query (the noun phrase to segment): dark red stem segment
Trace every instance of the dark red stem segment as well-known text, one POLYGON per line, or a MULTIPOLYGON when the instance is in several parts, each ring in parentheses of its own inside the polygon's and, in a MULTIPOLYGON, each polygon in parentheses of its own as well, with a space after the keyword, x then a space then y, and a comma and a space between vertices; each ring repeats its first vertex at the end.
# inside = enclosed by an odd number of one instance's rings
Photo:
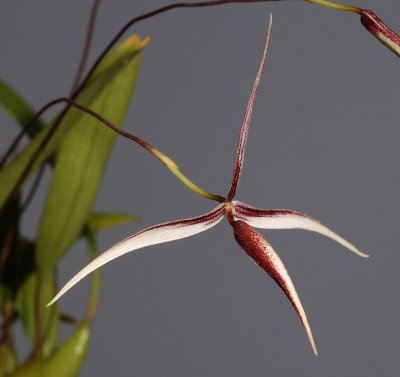
POLYGON ((360 20, 364 27, 382 43, 385 45, 397 55, 400 57, 400 36, 390 28, 372 11, 367 9, 363 9, 360 14, 361 16, 360 20))
MULTIPOLYGON (((70 99, 65 97, 61 97, 52 101, 43 107, 19 134, 0 162, 0 168, 4 165, 16 148, 23 136, 27 131, 37 120, 45 112, 50 108, 60 103, 67 103, 68 107, 62 111, 65 112, 69 106, 73 106, 94 117, 107 126, 119 134, 127 138, 132 140, 153 154, 152 150, 154 147, 137 137, 129 133, 118 128, 105 118, 99 114, 88 108, 77 103, 70 99)), ((6 204, 0 209, 0 214, 4 211, 8 204, 16 195, 22 183, 28 175, 33 164, 36 160, 36 157, 43 149, 52 136, 56 131, 60 123, 56 121, 51 127, 49 131, 32 158, 28 163, 23 172, 20 178, 6 200, 6 204)))
POLYGON ((77 94, 85 84, 88 78, 103 58, 111 49, 115 44, 130 27, 135 24, 141 21, 151 18, 160 14, 165 13, 171 10, 182 8, 197 8, 215 6, 238 3, 255 3, 262 2, 281 1, 279 0, 212 0, 214 1, 192 2, 194 3, 181 2, 169 4, 144 14, 136 17, 132 19, 120 29, 120 30, 104 49, 93 65, 90 70, 86 75, 84 79, 75 92, 72 97, 75 98, 77 94))
POLYGON ((0 162, 0 169, 5 165, 8 159, 16 149, 23 137, 31 127, 33 127, 36 122, 41 116, 44 113, 50 108, 60 103, 65 102, 65 98, 58 98, 48 103, 40 109, 26 126, 19 133, 14 141, 3 156, 0 162))
POLYGON ((238 220, 233 223, 234 236, 237 242, 250 258, 262 268, 279 286, 284 292, 292 304, 300 319, 306 331, 310 344, 316 356, 318 354, 311 330, 304 310, 299 297, 292 281, 281 259, 271 246, 262 235, 245 222, 238 220))
MULTIPOLYGON (((5 203, 0 210, 0 215, 4 211, 11 201, 19 191, 20 188, 29 174, 33 166, 40 154, 57 130, 60 123, 59 119, 61 119, 64 115, 67 110, 67 108, 60 113, 49 131, 44 139, 40 144, 35 152, 25 167, 21 175, 5 201, 5 203)), ((9 149, 6 154, 2 159, 1 164, 4 164, 8 157, 10 156, 20 140, 28 128, 37 121, 38 118, 48 109, 54 105, 66 100, 63 98, 59 98, 52 101, 42 108, 35 116, 29 124, 25 127, 9 149)))
POLYGON ((236 154, 236 159, 234 167, 233 176, 231 185, 229 193, 227 197, 227 201, 231 201, 234 197, 236 193, 239 182, 244 160, 244 157, 247 140, 248 132, 252 114, 254 102, 256 97, 258 88, 262 77, 264 67, 269 43, 271 27, 272 25, 272 18, 270 15, 270 19, 268 28, 261 60, 259 66, 258 70, 249 99, 244 117, 239 136, 238 144, 236 154))
POLYGON ((90 50, 93 37, 94 29, 97 15, 100 3, 100 0, 94 0, 90 16, 84 45, 83 50, 79 64, 71 91, 71 97, 79 85, 85 68, 90 50))

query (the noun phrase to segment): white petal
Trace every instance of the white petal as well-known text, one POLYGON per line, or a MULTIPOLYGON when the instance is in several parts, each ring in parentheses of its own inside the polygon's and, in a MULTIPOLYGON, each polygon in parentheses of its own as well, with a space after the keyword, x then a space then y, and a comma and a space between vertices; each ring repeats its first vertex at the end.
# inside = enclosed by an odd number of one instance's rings
POLYGON ((304 214, 295 211, 283 209, 275 209, 265 210, 249 206, 243 203, 235 201, 233 203, 235 208, 234 213, 235 219, 239 219, 256 228, 271 229, 302 229, 319 233, 332 239, 356 254, 363 257, 369 257, 369 255, 365 254, 352 244, 345 239, 334 232, 317 220, 304 214))
POLYGON ((141 231, 131 236, 116 244, 96 258, 74 276, 46 306, 50 306, 82 279, 99 267, 129 252, 134 251, 149 246, 176 240, 191 236, 204 231, 214 226, 222 219, 224 212, 224 204, 221 204, 210 212, 201 216, 193 218, 180 220, 156 225, 141 231))

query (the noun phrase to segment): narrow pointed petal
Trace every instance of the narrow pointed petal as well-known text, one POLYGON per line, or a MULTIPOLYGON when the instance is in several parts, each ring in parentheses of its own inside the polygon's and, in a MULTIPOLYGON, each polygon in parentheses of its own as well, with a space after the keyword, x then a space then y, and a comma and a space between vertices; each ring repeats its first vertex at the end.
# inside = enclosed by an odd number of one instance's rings
POLYGON ((317 220, 299 212, 283 209, 275 209, 265 210, 249 206, 243 203, 234 201, 235 213, 235 218, 239 219, 256 228, 271 229, 301 229, 316 232, 330 238, 361 257, 369 257, 369 255, 364 253, 351 243, 328 228, 317 220))
POLYGON ((311 346, 315 355, 318 355, 316 345, 303 307, 299 297, 292 281, 281 259, 264 237, 249 225, 242 221, 238 220, 233 223, 234 237, 243 250, 279 285, 291 302, 299 317, 305 329, 311 346))
POLYGON ((263 52, 259 67, 248 103, 243 121, 240 132, 237 149, 233 175, 232 181, 229 193, 226 201, 231 201, 235 195, 240 178, 241 173, 243 165, 245 150, 247 139, 248 131, 252 114, 253 106, 257 93, 258 88, 262 77, 264 67, 269 43, 270 33, 272 25, 272 17, 270 14, 270 19, 263 52))
POLYGON ((159 224, 141 231, 131 236, 116 244, 95 259, 75 275, 46 306, 50 306, 82 279, 95 270, 105 264, 129 252, 134 251, 149 246, 172 241, 188 237, 204 231, 216 225, 222 219, 224 212, 224 204, 221 204, 210 212, 198 217, 159 224))

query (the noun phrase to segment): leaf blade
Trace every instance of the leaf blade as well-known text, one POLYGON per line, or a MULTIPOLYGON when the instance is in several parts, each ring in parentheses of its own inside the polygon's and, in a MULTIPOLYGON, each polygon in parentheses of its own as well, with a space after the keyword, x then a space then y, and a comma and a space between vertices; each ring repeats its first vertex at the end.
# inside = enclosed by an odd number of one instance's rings
MULTIPOLYGON (((3 80, 0 77, 0 103, 7 112, 14 118, 18 125, 22 128, 27 125, 34 116, 35 116, 36 112, 20 94, 3 80)), ((33 137, 45 126, 44 122, 39 118, 32 127, 28 131, 28 135, 33 137)))
MULTIPOLYGON (((86 106, 90 107, 99 95, 104 92, 108 84, 118 73, 121 66, 125 65, 125 61, 131 52, 126 47, 121 49, 119 45, 108 54, 93 73, 91 77, 81 92, 76 99, 76 101, 86 106)), ((0 173, 0 207, 3 206, 13 188, 18 181, 21 175, 32 157, 49 132, 53 122, 49 123, 8 165, 4 167, 0 173)), ((73 124, 78 121, 84 116, 80 110, 70 108, 65 115, 57 130, 49 142, 41 152, 30 172, 31 174, 45 161, 55 152, 65 137, 71 129, 73 124)), ((141 48, 145 46, 145 39, 141 48)))
MULTIPOLYGON (((97 120, 84 113, 64 138, 57 155, 57 161, 47 197, 38 233, 36 253, 36 259, 40 270, 49 270, 56 264, 80 233, 94 204, 101 181, 102 175, 116 135, 115 133, 99 125, 97 120)), ((111 119, 116 125, 121 126, 131 98, 140 63, 140 53, 143 43, 136 37, 131 37, 118 47, 123 50, 125 64, 121 66, 118 73, 92 103, 92 109, 111 119)))

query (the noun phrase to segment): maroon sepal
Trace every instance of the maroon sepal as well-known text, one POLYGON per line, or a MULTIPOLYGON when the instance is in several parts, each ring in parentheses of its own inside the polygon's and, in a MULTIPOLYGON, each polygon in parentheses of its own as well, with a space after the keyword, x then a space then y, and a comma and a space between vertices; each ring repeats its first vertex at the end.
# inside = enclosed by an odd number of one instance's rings
POLYGON ((243 250, 271 277, 272 277, 281 288, 289 299, 300 318, 305 329, 315 355, 318 354, 311 330, 304 310, 299 297, 292 281, 281 259, 264 237, 260 233, 244 222, 239 220, 233 222, 234 237, 243 250))

